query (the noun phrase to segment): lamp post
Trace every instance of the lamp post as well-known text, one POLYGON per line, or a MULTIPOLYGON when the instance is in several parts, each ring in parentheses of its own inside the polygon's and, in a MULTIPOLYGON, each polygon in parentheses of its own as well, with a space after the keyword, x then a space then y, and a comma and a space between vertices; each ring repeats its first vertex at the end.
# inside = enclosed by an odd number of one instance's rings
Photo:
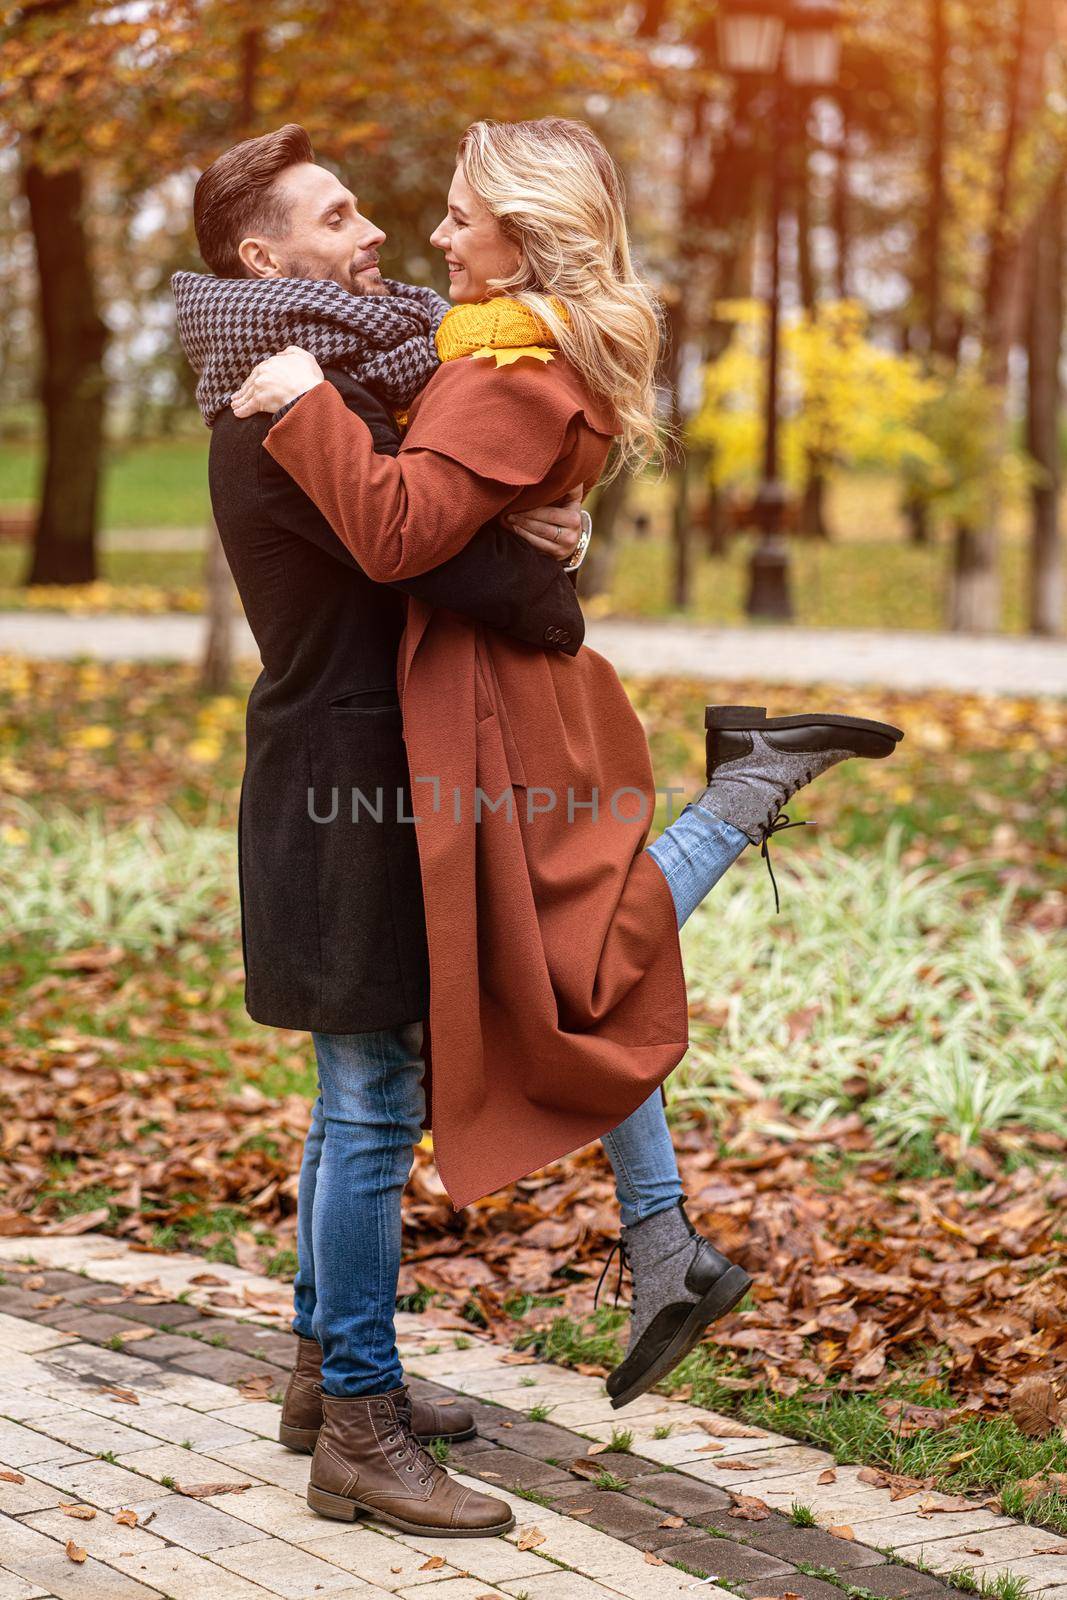
POLYGON ((781 273, 781 217, 783 206, 785 148, 789 134, 785 105, 789 88, 826 88, 837 80, 840 51, 840 10, 837 0, 720 0, 718 30, 720 62, 727 72, 739 76, 758 75, 770 79, 773 97, 772 189, 769 248, 771 272, 766 302, 767 328, 764 446, 761 480, 755 503, 755 521, 761 536, 750 557, 746 612, 750 615, 791 621, 793 614, 789 580, 789 552, 782 530, 785 495, 780 475, 779 402, 781 273))

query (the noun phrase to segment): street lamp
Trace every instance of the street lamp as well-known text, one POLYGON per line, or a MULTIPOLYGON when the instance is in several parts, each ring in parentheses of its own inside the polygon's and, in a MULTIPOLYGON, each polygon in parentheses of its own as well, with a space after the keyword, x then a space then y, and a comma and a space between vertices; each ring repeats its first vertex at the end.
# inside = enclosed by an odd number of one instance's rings
POLYGON ((789 552, 781 529, 786 495, 780 478, 779 437, 779 393, 781 284, 780 241, 784 180, 784 154, 790 131, 786 111, 787 86, 824 89, 837 80, 840 51, 840 7, 836 0, 719 0, 718 29, 720 63, 728 72, 740 76, 760 75, 771 79, 774 97, 772 187, 770 242, 771 277, 767 298, 767 368, 763 468, 755 505, 755 520, 761 536, 750 557, 747 615, 789 620, 794 616, 789 583, 789 552))

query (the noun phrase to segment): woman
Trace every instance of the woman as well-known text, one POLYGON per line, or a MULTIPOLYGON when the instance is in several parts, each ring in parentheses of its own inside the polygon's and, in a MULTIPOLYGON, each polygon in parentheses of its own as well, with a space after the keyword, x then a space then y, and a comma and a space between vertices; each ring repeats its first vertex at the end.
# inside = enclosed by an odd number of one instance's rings
MULTIPOLYGON (((646 738, 612 666, 592 649, 567 657, 540 651, 411 600, 397 671, 418 829, 430 956, 431 1125, 439 1170, 457 1209, 601 1136, 614 1168, 623 1222, 621 1253, 634 1272, 635 1309, 627 1358, 608 1382, 616 1407, 652 1386, 747 1289, 748 1276, 695 1233, 686 1215, 660 1087, 688 1046, 687 1008, 677 929, 749 841, 765 843, 787 798, 820 772, 846 757, 889 755, 901 732, 882 723, 819 714, 767 720, 759 708, 708 708, 709 784, 649 848, 644 849, 655 798, 646 738)), ((472 125, 461 141, 446 217, 431 238, 447 260, 453 304, 436 337, 442 364, 413 405, 399 458, 375 457, 366 427, 344 407, 311 355, 293 348, 258 365, 231 401, 237 415, 279 411, 264 446, 310 496, 374 580, 422 573, 456 552, 488 518, 547 503, 600 475, 614 443, 617 469, 639 467, 655 447, 654 378, 660 336, 652 299, 631 264, 619 176, 600 142, 583 124, 548 118, 534 123, 472 125)))

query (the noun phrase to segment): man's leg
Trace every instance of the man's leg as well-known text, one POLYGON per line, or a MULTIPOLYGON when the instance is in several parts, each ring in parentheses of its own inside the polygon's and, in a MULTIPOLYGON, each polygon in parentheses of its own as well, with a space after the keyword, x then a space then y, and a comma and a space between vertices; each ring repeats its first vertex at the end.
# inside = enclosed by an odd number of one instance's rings
POLYGON ((321 1156, 324 1132, 324 1121, 322 1099, 320 1094, 313 1105, 310 1124, 303 1151, 298 1185, 297 1248, 298 1269, 294 1282, 294 1315, 291 1329, 300 1338, 310 1340, 313 1336, 312 1328, 316 1297, 312 1221, 317 1175, 321 1156))
POLYGON ((326 1395, 346 1396, 385 1393, 405 1382, 395 1342, 394 1315, 401 1251, 401 1200, 425 1114, 421 1022, 396 1029, 350 1035, 314 1035, 319 1075, 323 1131, 310 1219, 314 1306, 311 1332, 322 1348, 322 1383, 326 1395))

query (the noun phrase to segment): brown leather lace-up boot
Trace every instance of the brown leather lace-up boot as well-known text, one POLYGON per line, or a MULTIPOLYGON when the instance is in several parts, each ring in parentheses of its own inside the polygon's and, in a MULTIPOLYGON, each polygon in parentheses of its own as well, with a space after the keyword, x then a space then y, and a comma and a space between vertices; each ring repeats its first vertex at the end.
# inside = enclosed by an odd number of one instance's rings
MULTIPOLYGON (((323 1419, 321 1384, 321 1348, 316 1340, 299 1338, 297 1359, 286 1389, 279 1428, 279 1441, 290 1450, 311 1454, 314 1450, 323 1419)), ((457 1402, 446 1404, 412 1397, 412 1430, 417 1440, 425 1444, 439 1437, 454 1442, 475 1437, 477 1430, 470 1407, 457 1402)))
POLYGON ((322 1396, 324 1420, 312 1461, 306 1502, 316 1513, 350 1522, 365 1514, 411 1533, 431 1533, 439 1537, 483 1537, 508 1532, 516 1522, 508 1504, 457 1483, 411 1433, 411 1401, 406 1384, 386 1393, 352 1397, 322 1396))

